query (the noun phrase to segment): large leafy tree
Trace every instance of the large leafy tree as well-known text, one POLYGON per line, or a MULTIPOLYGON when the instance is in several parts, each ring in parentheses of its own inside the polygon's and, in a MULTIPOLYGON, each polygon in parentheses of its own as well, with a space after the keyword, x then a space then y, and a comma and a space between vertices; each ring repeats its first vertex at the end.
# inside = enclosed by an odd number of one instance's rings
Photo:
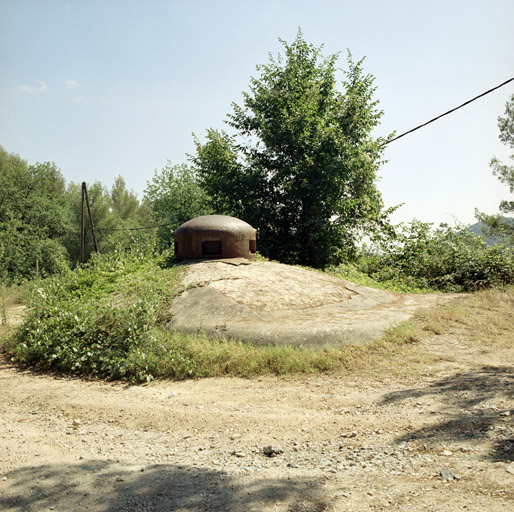
POLYGON ((243 106, 235 104, 227 122, 237 132, 233 135, 209 129, 205 142, 196 139, 196 154, 192 157, 202 185, 211 198, 213 207, 217 212, 233 214, 249 222, 260 230, 260 250, 269 256, 282 261, 322 267, 353 256, 359 233, 375 231, 385 218, 381 196, 376 187, 377 173, 381 161, 385 140, 372 135, 382 115, 374 96, 373 76, 363 73, 362 61, 354 62, 349 53, 342 93, 337 88, 337 55, 322 57, 321 49, 305 42, 300 31, 291 45, 283 41, 284 54, 257 68, 261 75, 250 80, 250 91, 243 93, 243 106))
POLYGON ((63 241, 70 225, 71 215, 65 192, 65 181, 59 169, 52 163, 38 163, 30 166, 17 155, 8 153, 0 146, 0 277, 13 281, 49 274, 64 268, 67 263, 67 256, 63 241))
MULTIPOLYGON (((501 215, 488 215, 477 212, 477 218, 484 223, 487 227, 488 234, 500 236, 510 240, 514 245, 514 218, 501 215)), ((498 117, 498 125, 500 132, 500 140, 514 150, 514 93, 507 102, 505 112, 505 117, 498 117)), ((508 186, 511 194, 514 193, 514 165, 503 164, 498 158, 493 157, 490 163, 493 173, 503 183, 508 186)), ((514 213, 514 201, 504 200, 500 204, 500 211, 505 214, 509 214, 514 213)), ((514 152, 509 158, 514 161, 514 152)))

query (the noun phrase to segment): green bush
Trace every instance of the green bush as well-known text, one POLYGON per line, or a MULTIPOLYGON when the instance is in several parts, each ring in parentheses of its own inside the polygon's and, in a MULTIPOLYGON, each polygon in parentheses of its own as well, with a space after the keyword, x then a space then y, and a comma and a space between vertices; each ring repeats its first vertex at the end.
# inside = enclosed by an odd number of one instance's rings
MULTIPOLYGON (((433 231, 431 224, 415 221, 406 226, 402 226, 395 236, 383 242, 380 247, 364 249, 355 264, 358 271, 386 287, 400 291, 423 291, 434 290, 450 292, 471 291, 514 283, 514 252, 511 247, 505 245, 487 246, 481 237, 463 227, 453 228, 443 223, 433 231)), ((344 268, 338 274, 344 274, 344 268)))
POLYGON ((195 374, 195 365, 180 353, 174 353, 173 341, 167 340, 165 348, 162 342, 163 335, 161 327, 169 319, 171 298, 177 293, 179 267, 163 269, 153 254, 140 250, 134 250, 128 253, 118 252, 94 258, 89 265, 38 282, 31 295, 28 314, 22 326, 14 335, 16 341, 14 358, 18 361, 39 367, 110 379, 123 379, 140 382, 155 377, 152 372, 159 359, 159 353, 165 350, 177 366, 177 371, 182 377, 195 374))

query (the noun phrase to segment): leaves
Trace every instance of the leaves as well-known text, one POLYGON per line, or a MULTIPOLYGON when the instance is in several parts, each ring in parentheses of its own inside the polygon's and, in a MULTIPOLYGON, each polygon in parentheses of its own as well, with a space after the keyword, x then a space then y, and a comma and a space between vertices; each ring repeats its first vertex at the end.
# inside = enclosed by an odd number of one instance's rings
POLYGON ((65 234, 69 228, 71 219, 69 206, 66 200, 64 178, 54 164, 48 163, 29 165, 17 155, 10 154, 0 147, 0 276, 12 282, 20 281, 24 278, 31 278, 48 275, 67 266, 67 254, 63 245, 65 234))
POLYGON ((365 249, 358 260, 359 270, 380 283, 387 283, 403 291, 416 290, 420 291, 437 290, 450 292, 471 291, 514 283, 514 254, 511 248, 504 245, 487 246, 481 237, 462 226, 453 228, 443 223, 436 230, 432 229, 432 224, 414 221, 405 226, 400 226, 395 235, 383 240, 379 246, 365 249))
MULTIPOLYGON (((65 272, 41 282, 33 290, 27 316, 22 326, 15 334, 15 359, 42 368, 110 379, 119 379, 137 382, 151 380, 161 351, 158 338, 162 335, 162 325, 168 318, 171 299, 177 291, 174 285, 180 273, 180 268, 161 269, 159 265, 160 260, 155 254, 136 249, 129 252, 117 252, 95 256, 89 265, 65 272)), ((194 364, 181 354, 166 357, 177 362, 180 376, 189 370, 194 375, 194 364)), ((173 351, 173 342, 167 340, 167 351, 173 351)))
MULTIPOLYGON (((477 211, 476 218, 488 226, 488 234, 502 236, 510 239, 511 244, 514 244, 514 225, 511 218, 505 218, 499 215, 487 215, 477 211)), ((498 117, 498 125, 500 132, 500 140, 505 144, 514 149, 514 95, 512 95, 506 104, 505 117, 498 117)), ((495 156, 490 160, 490 166, 494 175, 497 176, 500 182, 508 186, 511 194, 514 193, 514 166, 501 163, 495 156)), ((514 201, 502 200, 499 206, 500 211, 504 213, 514 213, 514 201)), ((509 159, 514 160, 514 154, 512 154, 509 159)))
POLYGON ((228 124, 236 131, 237 136, 208 129, 205 144, 196 139, 196 155, 192 157, 202 185, 208 193, 216 210, 238 216, 260 230, 259 250, 269 257, 282 261, 322 267, 354 255, 359 231, 376 230, 385 219, 381 197, 375 183, 383 149, 383 139, 373 139, 372 132, 378 124, 382 114, 373 98, 373 76, 364 74, 361 61, 354 63, 350 54, 342 93, 336 89, 337 55, 323 57, 320 49, 304 41, 300 31, 295 41, 290 45, 283 41, 285 55, 269 59, 268 63, 257 68, 261 76, 250 79, 250 91, 243 94, 243 106, 233 104, 233 113, 228 115, 228 124))
POLYGON ((165 226, 158 229, 158 244, 161 249, 167 248, 170 244, 170 231, 190 219, 201 215, 205 215, 212 212, 208 196, 198 183, 195 172, 186 165, 173 165, 169 162, 161 171, 156 171, 151 181, 148 182, 144 194, 145 200, 152 212, 156 221, 160 223, 169 223, 165 226))

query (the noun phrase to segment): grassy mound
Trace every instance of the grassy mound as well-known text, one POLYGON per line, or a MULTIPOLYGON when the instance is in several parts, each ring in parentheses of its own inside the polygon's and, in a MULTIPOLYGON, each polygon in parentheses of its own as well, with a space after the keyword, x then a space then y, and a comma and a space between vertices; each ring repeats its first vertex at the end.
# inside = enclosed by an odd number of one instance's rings
POLYGON ((210 339, 200 334, 192 335, 169 331, 166 327, 172 316, 172 299, 183 290, 181 283, 182 268, 178 266, 164 267, 164 258, 140 251, 116 253, 96 257, 89 265, 34 283, 25 319, 20 327, 0 342, 0 348, 14 361, 38 368, 91 377, 139 382, 149 381, 155 378, 168 378, 179 379, 228 375, 246 377, 269 374, 282 375, 336 372, 349 367, 365 348, 361 347, 328 348, 319 351, 280 346, 257 347, 247 343, 220 339, 210 339))
POLYGON ((0 348, 11 360, 41 369, 98 378, 143 382, 159 378, 181 379, 202 377, 231 376, 249 377, 268 374, 285 375, 332 373, 369 369, 379 364, 388 364, 405 352, 405 348, 428 335, 443 333, 448 325, 468 323, 476 316, 476 301, 494 298, 492 307, 486 308, 488 324, 500 317, 510 323, 513 290, 477 294, 469 308, 449 306, 389 330, 384 338, 366 346, 346 346, 316 350, 279 346, 255 346, 241 342, 207 338, 201 334, 191 335, 169 331, 166 327, 172 316, 172 299, 183 290, 181 283, 182 268, 178 266, 165 267, 164 258, 142 251, 133 251, 129 253, 116 253, 96 257, 89 265, 34 284, 23 324, 7 336, 0 334, 0 348))

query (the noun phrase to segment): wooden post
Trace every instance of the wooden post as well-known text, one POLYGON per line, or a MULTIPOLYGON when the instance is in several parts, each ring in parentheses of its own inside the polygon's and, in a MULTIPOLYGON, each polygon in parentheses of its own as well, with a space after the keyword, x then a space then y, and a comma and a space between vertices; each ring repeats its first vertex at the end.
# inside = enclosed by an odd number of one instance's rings
POLYGON ((84 181, 82 184, 81 213, 81 229, 80 252, 80 263, 83 264, 85 257, 85 230, 84 215, 85 187, 86 185, 84 181))
POLYGON ((87 187, 85 182, 83 182, 83 188, 85 195, 86 203, 88 211, 91 228, 95 252, 99 253, 98 252, 98 246, 96 238, 94 224, 92 215, 88 196, 87 187))

